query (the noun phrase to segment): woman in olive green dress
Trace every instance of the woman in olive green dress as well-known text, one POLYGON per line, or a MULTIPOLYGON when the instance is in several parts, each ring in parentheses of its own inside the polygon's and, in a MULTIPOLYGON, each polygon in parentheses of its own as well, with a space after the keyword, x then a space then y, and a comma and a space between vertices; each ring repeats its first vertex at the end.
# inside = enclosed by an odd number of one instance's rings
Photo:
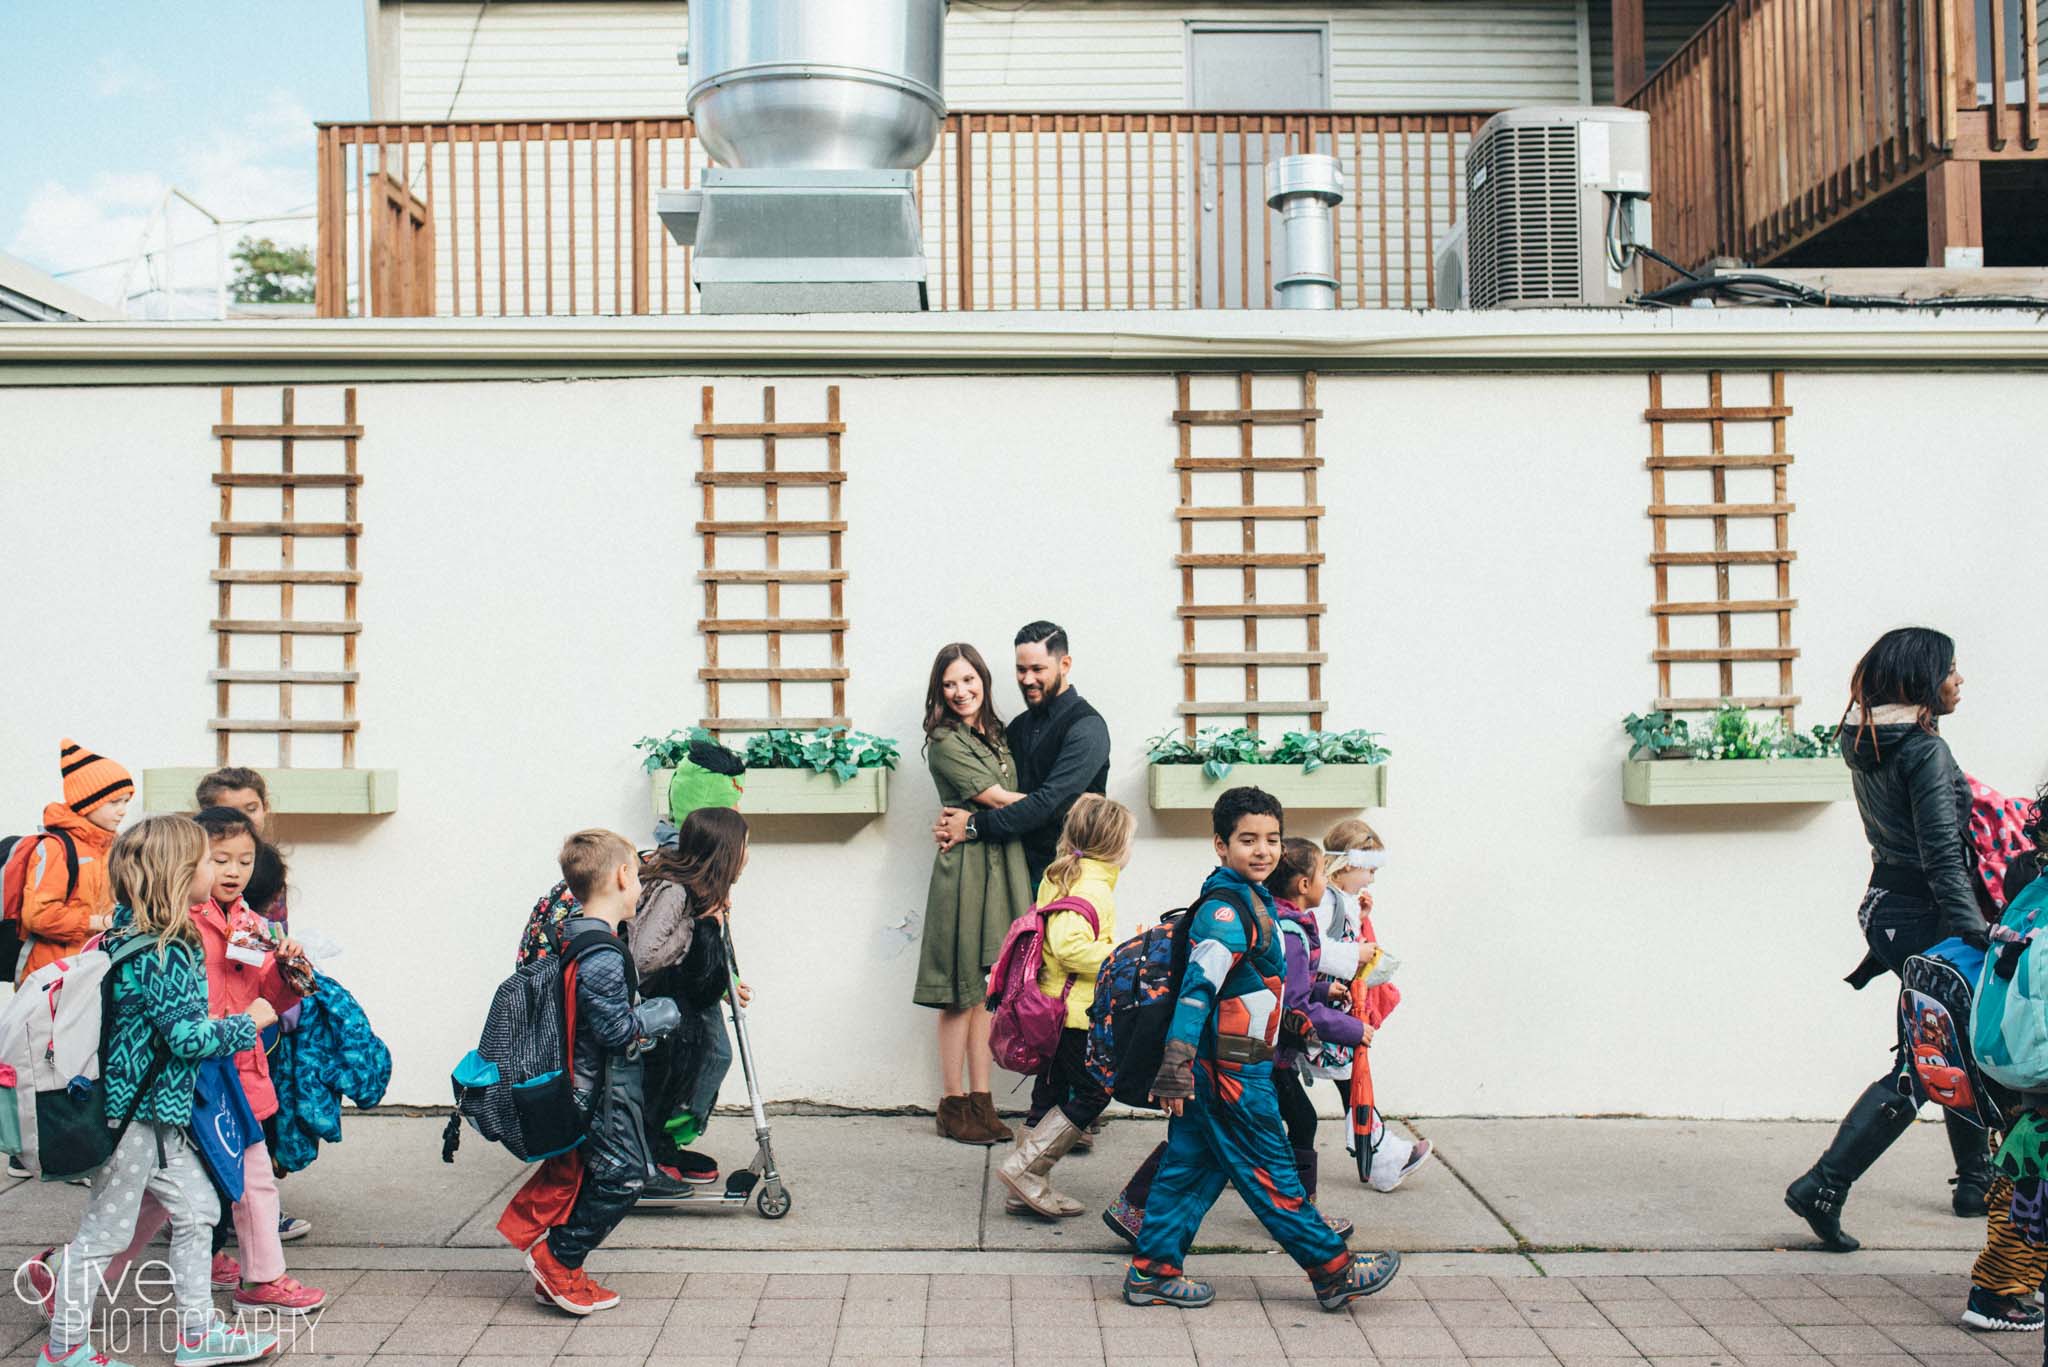
MULTIPOLYGON (((942 1079, 937 1125, 940 1135, 965 1143, 991 1145, 1014 1137, 997 1115, 990 1090, 989 1015, 983 1003, 987 976, 1013 919, 1031 906, 1026 861, 1019 842, 961 842, 936 854, 930 881, 914 1001, 940 1010, 938 1037, 942 1079)), ((990 698, 992 677, 982 656, 973 646, 956 642, 941 649, 930 672, 924 725, 927 761, 943 807, 993 809, 1019 800, 1015 767, 990 698)))

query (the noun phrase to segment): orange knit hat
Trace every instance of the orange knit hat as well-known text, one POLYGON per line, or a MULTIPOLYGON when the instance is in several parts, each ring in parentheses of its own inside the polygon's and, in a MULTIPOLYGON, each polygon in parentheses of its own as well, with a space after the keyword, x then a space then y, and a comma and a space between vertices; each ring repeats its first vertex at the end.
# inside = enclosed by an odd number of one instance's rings
POLYGON ((110 800, 133 792, 134 786, 130 772, 117 763, 85 749, 72 739, 66 738, 61 742, 60 757, 64 802, 78 815, 83 816, 110 800))

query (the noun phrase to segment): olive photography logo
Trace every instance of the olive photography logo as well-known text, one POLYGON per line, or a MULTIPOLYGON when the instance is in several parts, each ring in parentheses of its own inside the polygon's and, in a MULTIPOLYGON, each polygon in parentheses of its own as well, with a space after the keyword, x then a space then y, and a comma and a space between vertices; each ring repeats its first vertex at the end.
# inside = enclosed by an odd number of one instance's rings
POLYGON ((275 1338, 278 1352, 312 1347, 317 1329, 317 1316, 283 1315, 274 1309, 237 1307, 226 1316, 208 1304, 207 1321, 186 1324, 177 1302, 176 1282, 169 1264, 161 1259, 138 1260, 109 1282, 102 1266, 82 1273, 93 1280, 90 1315, 77 1307, 87 1302, 76 1287, 68 1303, 58 1283, 60 1264, 31 1257, 14 1271, 13 1290, 17 1299, 50 1319, 53 1335, 72 1345, 88 1339, 98 1351, 118 1354, 153 1350, 169 1355, 176 1353, 182 1340, 204 1334, 217 1322, 226 1332, 275 1338))

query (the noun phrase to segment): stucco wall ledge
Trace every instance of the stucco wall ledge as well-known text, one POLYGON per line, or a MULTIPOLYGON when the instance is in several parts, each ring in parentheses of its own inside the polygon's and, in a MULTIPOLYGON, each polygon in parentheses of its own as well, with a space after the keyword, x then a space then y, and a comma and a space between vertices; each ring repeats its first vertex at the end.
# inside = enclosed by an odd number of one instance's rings
POLYGON ((375 378, 544 377, 782 370, 862 372, 1089 372, 1136 369, 1265 367, 1395 371, 1632 370, 1647 366, 1780 365, 1846 369, 2048 368, 2048 315, 2028 311, 1952 309, 1914 311, 1690 310, 1352 311, 1317 313, 1249 311, 499 319, 314 320, 17 324, 0 327, 0 384, 79 384, 278 377, 375 378))

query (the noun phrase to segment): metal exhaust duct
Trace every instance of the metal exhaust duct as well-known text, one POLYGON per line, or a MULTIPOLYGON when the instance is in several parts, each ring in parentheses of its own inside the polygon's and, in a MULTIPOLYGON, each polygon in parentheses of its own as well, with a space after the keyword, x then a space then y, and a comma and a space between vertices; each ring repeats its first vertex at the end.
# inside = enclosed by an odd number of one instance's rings
POLYGON ((922 228, 913 194, 915 170, 931 153, 943 124, 943 30, 948 0, 692 0, 690 22, 688 111, 715 165, 697 190, 658 192, 657 213, 675 240, 695 247, 695 278, 706 313, 912 311, 927 308, 922 228))
POLYGON ((1344 200, 1342 167, 1334 156, 1319 154, 1296 154, 1277 159, 1266 166, 1267 205, 1281 212, 1282 262, 1285 275, 1275 283, 1281 309, 1337 309, 1338 305, 1332 208, 1344 200))

